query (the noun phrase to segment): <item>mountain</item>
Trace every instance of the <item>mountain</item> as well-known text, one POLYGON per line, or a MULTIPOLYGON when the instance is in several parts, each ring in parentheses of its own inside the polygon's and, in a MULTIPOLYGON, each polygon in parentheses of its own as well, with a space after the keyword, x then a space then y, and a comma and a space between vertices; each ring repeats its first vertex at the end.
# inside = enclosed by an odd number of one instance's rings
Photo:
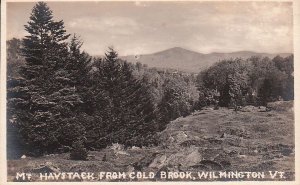
POLYGON ((151 54, 137 55, 132 55, 120 57, 123 59, 133 63, 139 62, 147 65, 150 67, 165 68, 169 68, 176 69, 182 71, 188 72, 197 73, 201 70, 206 68, 221 60, 225 59, 236 58, 241 58, 245 59, 254 56, 259 56, 272 58, 280 54, 283 58, 291 54, 287 53, 281 53, 275 54, 263 53, 259 53, 248 51, 241 51, 229 53, 221 53, 213 52, 215 53, 204 54, 178 47, 174 47, 169 49, 151 54))

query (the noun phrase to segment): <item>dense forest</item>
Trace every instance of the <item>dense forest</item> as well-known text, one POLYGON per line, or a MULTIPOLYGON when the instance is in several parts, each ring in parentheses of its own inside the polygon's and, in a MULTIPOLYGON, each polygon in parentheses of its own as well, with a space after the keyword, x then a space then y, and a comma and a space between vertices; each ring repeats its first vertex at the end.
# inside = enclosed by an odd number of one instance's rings
POLYGON ((266 106, 267 102, 282 100, 293 100, 294 96, 293 55, 283 58, 279 56, 272 58, 252 57, 246 60, 238 58, 220 61, 196 75, 178 71, 150 68, 140 63, 133 64, 121 59, 112 47, 108 48, 104 57, 92 57, 81 49, 83 42, 77 35, 71 35, 66 32, 63 21, 54 21, 52 12, 45 2, 38 2, 33 9, 28 24, 24 27, 28 34, 23 40, 15 38, 7 41, 7 114, 8 126, 15 125, 23 141, 27 152, 33 155, 40 155, 59 152, 66 152, 78 147, 90 150, 100 149, 115 143, 123 144, 127 146, 150 146, 158 144, 156 134, 164 129, 169 122, 179 117, 188 115, 195 111, 207 106, 235 108, 248 105, 261 106, 266 106))

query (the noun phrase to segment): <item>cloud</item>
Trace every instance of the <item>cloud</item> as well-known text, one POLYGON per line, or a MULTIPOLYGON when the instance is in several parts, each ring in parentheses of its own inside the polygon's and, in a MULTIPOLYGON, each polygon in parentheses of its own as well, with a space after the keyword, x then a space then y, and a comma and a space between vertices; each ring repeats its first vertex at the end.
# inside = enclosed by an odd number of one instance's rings
POLYGON ((183 25, 190 28, 192 34, 187 43, 195 48, 195 50, 203 52, 224 51, 231 52, 229 51, 246 50, 268 52, 292 52, 293 31, 292 14, 292 7, 290 3, 278 3, 280 2, 266 3, 257 2, 255 3, 219 3, 214 6, 210 6, 211 10, 206 9, 206 12, 198 12, 195 16, 187 18, 183 23, 183 25), (194 30, 200 30, 197 32, 194 30))
POLYGON ((118 17, 114 16, 116 17, 99 17, 101 18, 95 17, 82 17, 75 19, 71 20, 68 24, 69 27, 73 29, 80 30, 90 31, 95 32, 106 32, 117 35, 131 35, 135 33, 135 32, 139 30, 139 26, 136 21, 132 19, 124 17, 118 17))
MULTIPOLYGON (((189 48, 201 52, 207 53, 217 51, 232 52, 230 51, 246 50, 266 52, 291 52, 293 39, 292 3, 270 2, 204 2, 192 4, 184 3, 177 6, 175 3, 165 6, 166 4, 138 2, 134 2, 132 6, 137 7, 147 5, 143 10, 134 9, 122 16, 103 16, 97 19, 96 17, 83 17, 73 20, 69 24, 71 27, 91 33, 102 33, 102 42, 118 45, 122 53, 138 53, 155 51, 160 48, 179 46, 189 48)), ((91 36, 89 43, 93 41, 91 36)))
POLYGON ((146 7, 147 6, 145 2, 140 1, 136 1, 134 2, 135 6, 140 7, 146 7))
MULTIPOLYGON (((170 2, 154 1, 120 2, 116 1, 114 2, 75 2, 69 3, 53 2, 49 3, 50 7, 58 18, 64 20, 68 33, 75 33, 81 36, 84 42, 83 48, 88 52, 92 54, 99 54, 103 52, 107 46, 113 45, 117 48, 121 55, 127 54, 146 53, 150 53, 171 47, 179 46, 201 52, 226 52, 242 50, 249 50, 263 52, 293 52, 293 4, 290 2, 270 2, 262 1, 256 2, 250 1, 246 2, 238 1, 208 1, 196 2, 192 1, 170 2)), ((10 3, 7 10, 7 35, 9 39, 15 36, 20 37, 25 34, 23 25, 28 21, 28 16, 32 8, 33 4, 23 3, 10 3)))

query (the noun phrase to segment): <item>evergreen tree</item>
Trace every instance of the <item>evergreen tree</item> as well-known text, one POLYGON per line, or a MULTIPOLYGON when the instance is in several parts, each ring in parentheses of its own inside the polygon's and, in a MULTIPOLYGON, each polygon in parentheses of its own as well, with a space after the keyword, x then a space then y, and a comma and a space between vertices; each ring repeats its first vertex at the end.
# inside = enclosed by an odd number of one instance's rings
POLYGON ((79 88, 88 83, 89 73, 91 70, 91 62, 92 58, 85 52, 80 50, 83 44, 83 42, 74 34, 69 44, 69 57, 68 62, 66 66, 67 70, 69 70, 70 74, 71 83, 77 87, 75 88, 79 88))
POLYGON ((32 151, 37 154, 41 154, 45 152, 55 152, 60 147, 65 145, 70 146, 76 137, 84 137, 84 129, 76 118, 74 111, 78 105, 82 102, 73 85, 70 72, 67 68, 68 54, 68 44, 66 41, 69 36, 66 32, 63 21, 54 22, 52 12, 45 2, 38 2, 33 9, 27 26, 25 24, 25 30, 30 34, 22 41, 24 42, 23 53, 27 64, 22 69, 22 75, 24 79, 24 86, 19 90, 23 95, 23 110, 19 109, 18 121, 21 132, 25 140, 32 151))
POLYGON ((69 74, 70 84, 72 86, 76 89, 76 94, 77 92, 80 96, 83 102, 80 107, 80 111, 84 113, 92 113, 91 106, 93 100, 92 97, 92 93, 90 89, 92 85, 90 82, 90 73, 92 69, 92 67, 91 63, 92 59, 86 52, 82 51, 81 52, 81 47, 84 43, 74 34, 69 44, 69 55, 67 63, 65 67, 69 74))
POLYGON ((28 25, 25 25, 25 30, 30 34, 23 39, 24 46, 23 51, 26 61, 27 66, 23 70, 23 75, 29 80, 37 80, 40 75, 41 75, 40 71, 43 71, 46 76, 49 68, 55 68, 59 67, 62 55, 61 54, 62 52, 66 52, 66 44, 65 40, 71 35, 66 34, 66 30, 64 28, 64 24, 62 20, 57 22, 53 20, 52 12, 49 8, 46 3, 42 2, 38 2, 32 10, 32 11, 28 25))
POLYGON ((156 115, 153 103, 152 103, 149 91, 149 87, 141 81, 135 78, 132 73, 132 66, 126 62, 119 59, 117 52, 110 48, 106 54, 104 60, 98 60, 97 65, 97 71, 94 75, 94 79, 97 85, 94 90, 97 104, 98 113, 96 113, 98 121, 98 131, 100 138, 97 139, 98 146, 105 146, 109 144, 118 142, 127 145, 147 145, 154 141, 150 138, 158 128, 155 121, 156 115))
POLYGON ((24 80, 21 78, 17 78, 11 77, 8 73, 7 82, 7 154, 8 158, 20 158, 24 153, 25 148, 23 140, 19 133, 18 122, 18 118, 23 114, 27 107, 26 107, 28 103, 27 102, 28 98, 26 94, 26 88, 24 88, 24 80))

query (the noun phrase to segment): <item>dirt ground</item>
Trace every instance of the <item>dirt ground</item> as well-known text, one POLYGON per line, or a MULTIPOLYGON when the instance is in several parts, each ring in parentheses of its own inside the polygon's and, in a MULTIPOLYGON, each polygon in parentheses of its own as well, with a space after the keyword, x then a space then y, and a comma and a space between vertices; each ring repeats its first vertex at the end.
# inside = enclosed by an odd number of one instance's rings
MULTIPOLYGON (((91 172, 98 173, 102 171, 107 172, 126 172, 127 174, 131 172, 154 172, 155 176, 152 180, 183 180, 181 179, 161 179, 156 177, 161 171, 172 172, 180 172, 189 171, 196 174, 205 171, 225 171, 258 172, 280 171, 284 172, 284 179, 278 177, 271 179, 269 175, 263 179, 238 179, 234 178, 226 180, 294 180, 294 118, 292 101, 284 109, 267 111, 262 108, 248 106, 241 111, 236 111, 226 108, 222 108, 215 110, 208 108, 195 112, 191 115, 184 118, 179 118, 171 122, 163 132, 159 133, 159 138, 161 142, 160 146, 143 148, 134 147, 126 150, 116 146, 107 148, 100 151, 89 151, 89 160, 85 161, 77 161, 69 160, 69 153, 49 155, 37 158, 33 158, 27 157, 23 159, 13 160, 8 160, 8 181, 14 181, 17 172, 31 173, 32 172, 42 173, 42 167, 48 167, 45 172, 91 172)), ((135 181, 140 179, 105 179, 108 181, 135 181)), ((224 180, 219 178, 205 178, 200 180, 224 180)), ((38 180, 38 177, 33 177, 33 181, 38 180)))

